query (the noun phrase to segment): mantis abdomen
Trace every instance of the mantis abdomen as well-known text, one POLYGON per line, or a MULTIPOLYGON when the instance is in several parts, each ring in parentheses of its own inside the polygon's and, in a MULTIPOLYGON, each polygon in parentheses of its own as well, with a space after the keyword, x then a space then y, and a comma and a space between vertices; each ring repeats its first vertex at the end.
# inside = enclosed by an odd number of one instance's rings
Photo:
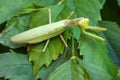
POLYGON ((70 20, 61 20, 63 21, 56 22, 49 24, 45 25, 35 28, 28 30, 24 32, 18 34, 12 37, 11 39, 13 42, 22 43, 31 43, 29 44, 41 42, 48 39, 56 36, 63 32, 65 30, 66 26, 65 22, 70 20))

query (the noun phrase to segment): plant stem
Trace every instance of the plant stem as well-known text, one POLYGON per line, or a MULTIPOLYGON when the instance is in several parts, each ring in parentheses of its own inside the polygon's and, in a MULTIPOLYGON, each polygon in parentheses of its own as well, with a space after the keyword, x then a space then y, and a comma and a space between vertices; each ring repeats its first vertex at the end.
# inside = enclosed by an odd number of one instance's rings
POLYGON ((74 56, 74 40, 72 36, 72 56, 74 56))

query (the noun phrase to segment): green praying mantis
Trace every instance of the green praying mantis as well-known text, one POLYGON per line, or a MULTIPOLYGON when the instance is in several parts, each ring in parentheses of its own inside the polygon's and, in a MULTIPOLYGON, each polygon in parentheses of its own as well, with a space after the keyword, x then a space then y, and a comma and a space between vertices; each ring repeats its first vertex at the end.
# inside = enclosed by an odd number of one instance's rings
MULTIPOLYGON (((86 31, 86 30, 99 31, 97 32, 106 31, 106 28, 96 27, 89 26, 89 19, 87 18, 80 17, 82 18, 78 18, 70 20, 71 19, 62 20, 57 22, 51 23, 51 22, 50 20, 50 24, 43 25, 32 29, 26 31, 13 36, 11 39, 11 41, 15 42, 16 43, 25 43, 32 44, 39 43, 43 41, 47 40, 61 34, 61 33, 65 31, 67 27, 73 25, 77 25, 79 27, 83 34, 84 34, 92 38, 103 41, 105 40, 101 37, 86 31)), ((67 46, 67 45, 63 37, 61 36, 60 36, 62 39, 65 45, 67 46)), ((50 13, 50 10, 49 11, 50 13)), ((51 20, 51 17, 50 18, 51 20)))

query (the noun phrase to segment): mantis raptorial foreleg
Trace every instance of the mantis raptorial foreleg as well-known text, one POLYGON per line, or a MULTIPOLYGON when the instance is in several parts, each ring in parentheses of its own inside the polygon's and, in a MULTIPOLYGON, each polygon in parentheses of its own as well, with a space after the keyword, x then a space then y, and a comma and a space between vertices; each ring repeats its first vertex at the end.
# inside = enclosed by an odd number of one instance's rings
POLYGON ((89 19, 84 19, 78 22, 79 29, 80 28, 84 34, 95 39, 103 41, 105 40, 103 38, 91 33, 90 33, 85 30, 90 30, 98 32, 104 31, 108 30, 106 28, 96 27, 89 26, 89 19))

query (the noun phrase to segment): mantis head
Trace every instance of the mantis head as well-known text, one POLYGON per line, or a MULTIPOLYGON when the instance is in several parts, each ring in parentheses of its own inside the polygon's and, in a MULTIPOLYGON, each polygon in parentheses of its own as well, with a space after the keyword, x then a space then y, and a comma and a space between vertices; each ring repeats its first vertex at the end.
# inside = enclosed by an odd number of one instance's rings
POLYGON ((88 18, 85 18, 81 19, 78 23, 78 24, 81 29, 85 29, 89 27, 88 24, 89 26, 89 19, 88 18))

